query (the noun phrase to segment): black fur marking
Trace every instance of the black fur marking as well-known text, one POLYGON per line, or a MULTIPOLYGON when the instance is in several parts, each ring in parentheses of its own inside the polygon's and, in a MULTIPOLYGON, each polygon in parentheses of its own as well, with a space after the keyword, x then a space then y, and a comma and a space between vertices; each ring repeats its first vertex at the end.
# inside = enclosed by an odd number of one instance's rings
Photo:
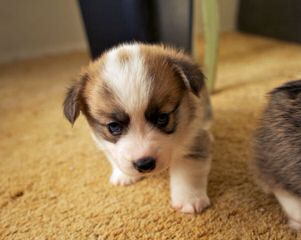
POLYGON ((204 75, 197 64, 193 62, 186 59, 176 59, 170 58, 169 60, 172 64, 173 65, 175 70, 180 78, 183 78, 180 71, 182 71, 187 79, 188 79, 191 90, 198 97, 201 90, 204 86, 205 84, 204 79, 204 75))
POLYGON ((159 106, 155 105, 149 105, 145 113, 145 118, 149 123, 155 127, 160 131, 163 133, 167 134, 171 134, 175 132, 177 127, 178 121, 178 110, 181 103, 182 102, 178 102, 174 108, 173 110, 168 113, 169 117, 169 123, 163 128, 158 127, 155 122, 156 122, 157 116, 161 113, 162 113, 159 106))
POLYGON ((294 80, 296 81, 291 81, 286 83, 279 87, 275 89, 271 92, 272 95, 277 93, 279 92, 283 92, 283 91, 289 94, 290 98, 294 98, 293 99, 301 92, 301 80, 294 80))
POLYGON ((98 117, 94 117, 89 111, 85 111, 85 115, 89 124, 94 130, 94 131, 107 141, 114 143, 115 143, 119 140, 122 135, 126 134, 127 131, 130 123, 130 117, 125 112, 116 110, 111 113, 107 113, 99 112, 98 117), (118 135, 115 135, 115 136, 110 133, 108 129, 107 124, 116 121, 122 125, 122 134, 118 135), (108 119, 105 123, 101 121, 102 117, 108 119))
POLYGON ((130 118, 128 114, 123 111, 115 111, 111 113, 110 112, 110 117, 112 120, 120 123, 124 126, 128 126, 130 122, 130 118))
POLYGON ((187 152, 184 156, 184 158, 192 159, 193 160, 207 160, 210 155, 210 138, 208 134, 205 130, 201 129, 198 134, 194 139, 192 144, 189 148, 187 152))

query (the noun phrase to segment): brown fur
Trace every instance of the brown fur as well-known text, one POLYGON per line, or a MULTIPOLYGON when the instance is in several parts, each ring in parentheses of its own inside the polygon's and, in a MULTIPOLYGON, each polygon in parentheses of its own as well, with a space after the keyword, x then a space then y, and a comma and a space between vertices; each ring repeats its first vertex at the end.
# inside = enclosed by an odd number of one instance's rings
POLYGON ((130 57, 131 57, 127 50, 123 49, 121 49, 118 53, 119 60, 121 63, 122 64, 126 64, 129 60, 130 62, 130 57))
POLYGON ((184 84, 182 80, 178 78, 172 68, 167 61, 167 57, 163 55, 160 51, 153 47, 148 47, 144 46, 142 49, 142 53, 145 57, 145 63, 153 82, 152 87, 153 85, 152 95, 150 101, 153 105, 156 105, 161 108, 162 111, 168 112, 172 110, 176 106, 183 96, 184 92, 186 89, 184 84))
MULTIPOLYGON (((152 77, 153 82, 153 94, 150 100, 150 103, 148 107, 148 112, 155 108, 159 108, 163 112, 170 112, 183 101, 189 102, 189 106, 188 110, 189 114, 189 119, 192 120, 195 116, 195 110, 201 106, 196 106, 197 103, 193 100, 191 96, 187 94, 188 90, 197 96, 202 91, 204 84, 203 75, 198 66, 182 53, 171 48, 154 46, 152 45, 142 45, 142 52, 145 57, 149 72, 152 77), (188 89, 183 80, 183 77, 179 71, 179 70, 183 70, 183 72, 189 81, 190 87, 192 89, 188 89), (189 66, 189 69, 186 67, 189 66)), ((173 129, 177 125, 178 117, 176 112, 172 115, 173 129)), ((210 102, 206 103, 210 106, 210 102)))
POLYGON ((272 91, 270 95, 270 100, 265 110, 259 127, 256 133, 254 146, 255 158, 253 165, 257 178, 267 187, 272 190, 279 187, 284 189, 301 197, 301 80, 289 82, 272 91))

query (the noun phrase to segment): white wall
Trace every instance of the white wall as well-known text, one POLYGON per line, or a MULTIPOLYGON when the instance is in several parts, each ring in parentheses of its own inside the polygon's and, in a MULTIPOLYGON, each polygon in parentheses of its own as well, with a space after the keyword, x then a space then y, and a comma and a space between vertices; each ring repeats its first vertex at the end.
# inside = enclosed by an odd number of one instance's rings
POLYGON ((87 49, 87 46, 79 11, 76 0, 0 0, 0 62, 12 61, 13 60, 37 56, 45 54, 53 54, 61 52, 65 52, 77 49, 87 49))

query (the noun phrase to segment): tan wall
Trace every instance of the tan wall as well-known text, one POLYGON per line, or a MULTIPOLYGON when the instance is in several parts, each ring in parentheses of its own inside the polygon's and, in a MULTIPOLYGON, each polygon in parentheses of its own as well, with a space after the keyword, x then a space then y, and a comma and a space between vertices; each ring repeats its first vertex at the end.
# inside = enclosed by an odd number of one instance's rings
POLYGON ((0 0, 0 62, 11 61, 17 59, 27 58, 44 54, 50 54, 69 51, 76 49, 87 49, 86 42, 79 11, 76 0, 0 0))

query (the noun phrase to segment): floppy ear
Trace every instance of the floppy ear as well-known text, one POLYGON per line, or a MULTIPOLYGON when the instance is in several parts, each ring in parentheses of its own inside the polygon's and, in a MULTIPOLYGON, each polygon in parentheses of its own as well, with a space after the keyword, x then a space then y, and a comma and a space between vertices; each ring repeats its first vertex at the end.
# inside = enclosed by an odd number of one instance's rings
POLYGON ((64 112, 65 117, 68 119, 71 124, 74 124, 80 113, 81 107, 81 101, 82 97, 81 94, 84 83, 86 81, 87 77, 88 76, 85 75, 81 76, 80 80, 74 83, 68 90, 63 104, 64 112))
POLYGON ((64 114, 71 124, 74 124, 75 121, 79 115, 80 111, 79 96, 79 91, 76 85, 72 85, 74 86, 70 87, 66 95, 66 97, 63 105, 64 107, 64 114))
POLYGON ((172 57, 169 59, 175 71, 184 82, 185 86, 194 94, 197 96, 199 96, 201 89, 206 86, 204 80, 205 76, 204 75, 197 64, 188 59, 184 58, 172 58, 172 57))

